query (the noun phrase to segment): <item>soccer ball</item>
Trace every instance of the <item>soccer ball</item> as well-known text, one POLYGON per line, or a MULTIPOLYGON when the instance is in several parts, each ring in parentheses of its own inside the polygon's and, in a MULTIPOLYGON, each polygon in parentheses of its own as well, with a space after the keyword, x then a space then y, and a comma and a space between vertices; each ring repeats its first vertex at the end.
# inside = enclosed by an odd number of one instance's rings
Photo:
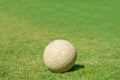
POLYGON ((44 57, 43 55, 45 65, 51 70, 55 72, 64 72, 70 70, 74 64, 76 60, 76 51, 72 44, 69 42, 65 40, 54 40, 54 41, 49 43, 48 46, 46 46, 44 53, 44 57))

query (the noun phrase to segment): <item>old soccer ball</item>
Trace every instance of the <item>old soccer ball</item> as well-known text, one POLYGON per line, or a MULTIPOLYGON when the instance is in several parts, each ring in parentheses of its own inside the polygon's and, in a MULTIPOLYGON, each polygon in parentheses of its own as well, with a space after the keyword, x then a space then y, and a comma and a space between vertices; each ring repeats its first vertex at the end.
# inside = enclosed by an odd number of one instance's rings
POLYGON ((46 47, 44 53, 44 57, 43 55, 45 65, 51 70, 55 72, 64 72, 70 70, 74 64, 76 60, 76 51, 72 44, 69 42, 65 40, 54 40, 54 41, 49 43, 46 47))

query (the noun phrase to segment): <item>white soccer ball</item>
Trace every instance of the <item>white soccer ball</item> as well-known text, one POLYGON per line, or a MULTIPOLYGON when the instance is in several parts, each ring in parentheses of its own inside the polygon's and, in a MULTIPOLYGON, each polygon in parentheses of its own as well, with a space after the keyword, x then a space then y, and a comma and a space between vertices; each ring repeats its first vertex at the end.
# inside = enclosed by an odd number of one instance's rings
POLYGON ((76 58, 76 51, 74 47, 73 47, 71 43, 65 40, 54 40, 54 41, 49 43, 48 46, 46 46, 44 53, 44 62, 47 67, 51 70, 55 72, 64 72, 69 70, 70 69, 71 69, 75 62, 76 58))

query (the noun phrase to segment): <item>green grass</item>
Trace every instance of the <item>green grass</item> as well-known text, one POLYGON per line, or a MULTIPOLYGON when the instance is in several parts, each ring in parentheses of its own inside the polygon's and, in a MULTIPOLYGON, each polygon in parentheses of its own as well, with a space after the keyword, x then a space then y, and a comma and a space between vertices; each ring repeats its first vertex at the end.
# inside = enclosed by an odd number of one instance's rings
POLYGON ((119 80, 120 78, 120 0, 63 0, 0 0, 0 80, 119 80), (71 71, 64 73, 54 73, 48 70, 44 64, 43 59, 43 52, 46 45, 51 41, 56 39, 64 39, 69 41, 76 47, 77 51, 77 56, 76 65, 71 71), (85 67, 80 69, 80 65, 85 67))

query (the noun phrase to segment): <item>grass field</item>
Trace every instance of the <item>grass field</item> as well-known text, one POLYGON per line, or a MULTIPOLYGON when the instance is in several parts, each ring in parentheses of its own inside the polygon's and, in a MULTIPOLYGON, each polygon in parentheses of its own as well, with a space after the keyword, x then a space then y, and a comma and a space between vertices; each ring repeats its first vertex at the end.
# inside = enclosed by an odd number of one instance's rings
POLYGON ((0 0, 0 80, 120 80, 120 0, 0 0), (43 59, 43 52, 46 45, 51 41, 56 39, 64 39, 70 41, 74 45, 77 50, 77 59, 74 67, 69 71, 65 73, 54 73, 48 70, 44 64, 43 59))

